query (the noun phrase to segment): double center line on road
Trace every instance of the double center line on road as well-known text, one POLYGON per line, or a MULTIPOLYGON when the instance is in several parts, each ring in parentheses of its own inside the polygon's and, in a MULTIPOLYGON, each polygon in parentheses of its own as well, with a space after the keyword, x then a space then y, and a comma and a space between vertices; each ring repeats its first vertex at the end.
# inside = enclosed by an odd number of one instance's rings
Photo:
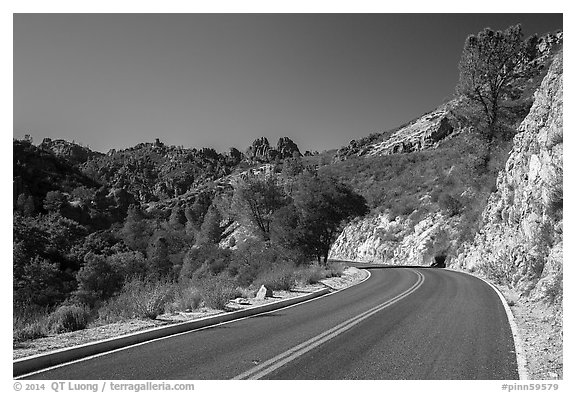
POLYGON ((374 307, 356 316, 351 318, 328 330, 260 364, 233 378, 234 380, 247 379, 260 379, 293 360, 353 327, 364 320, 406 297, 418 289, 423 283, 425 279, 421 273, 415 270, 410 270, 417 275, 417 282, 405 291, 381 304, 374 307))

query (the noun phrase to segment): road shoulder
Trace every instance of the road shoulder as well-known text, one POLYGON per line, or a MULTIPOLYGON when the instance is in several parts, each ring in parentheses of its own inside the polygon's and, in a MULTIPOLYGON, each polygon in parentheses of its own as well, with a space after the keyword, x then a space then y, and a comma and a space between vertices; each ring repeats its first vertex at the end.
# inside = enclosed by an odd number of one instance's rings
POLYGON ((525 379, 536 380, 552 380, 563 379, 563 327, 561 306, 550 305, 538 300, 528 298, 511 287, 495 283, 485 277, 472 272, 455 269, 453 271, 463 272, 484 280, 498 290, 504 301, 504 306, 510 310, 516 327, 517 335, 515 339, 515 344, 522 357, 519 361, 525 363, 525 379))

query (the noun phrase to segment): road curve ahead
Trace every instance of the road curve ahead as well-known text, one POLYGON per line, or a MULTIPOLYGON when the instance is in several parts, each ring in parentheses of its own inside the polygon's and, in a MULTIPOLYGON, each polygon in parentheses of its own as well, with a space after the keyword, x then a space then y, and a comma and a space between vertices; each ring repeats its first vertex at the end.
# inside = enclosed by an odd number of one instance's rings
POLYGON ((382 267, 370 266, 371 278, 359 285, 295 306, 138 345, 30 375, 28 379, 106 379, 110 380, 193 379, 383 379, 519 379, 512 335, 504 308, 494 290, 481 280, 465 274, 441 269, 402 267, 382 267))

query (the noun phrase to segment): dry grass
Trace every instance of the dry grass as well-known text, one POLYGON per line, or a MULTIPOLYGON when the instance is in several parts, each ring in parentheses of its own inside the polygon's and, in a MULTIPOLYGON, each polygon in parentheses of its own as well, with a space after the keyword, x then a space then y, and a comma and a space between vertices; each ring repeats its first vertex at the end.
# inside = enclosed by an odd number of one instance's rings
POLYGON ((224 310, 228 302, 233 299, 241 296, 243 294, 238 290, 234 281, 225 277, 219 276, 221 277, 207 277, 198 283, 202 300, 205 306, 215 309, 224 310))
POLYGON ((19 342, 47 336, 49 332, 47 328, 48 327, 47 320, 49 315, 49 311, 47 308, 21 307, 14 307, 13 316, 13 340, 19 342))
POLYGON ((173 299, 175 289, 174 284, 169 281, 163 280, 155 281, 138 278, 135 278, 125 284, 120 294, 107 302, 98 310, 99 320, 102 322, 114 322, 134 318, 143 318, 154 319, 159 315, 163 313, 167 304, 173 299))

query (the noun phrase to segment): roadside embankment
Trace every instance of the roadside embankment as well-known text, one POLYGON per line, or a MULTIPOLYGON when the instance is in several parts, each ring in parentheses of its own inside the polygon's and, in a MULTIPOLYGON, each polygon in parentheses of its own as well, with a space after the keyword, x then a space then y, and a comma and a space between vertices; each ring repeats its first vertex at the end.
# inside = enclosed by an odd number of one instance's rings
MULTIPOLYGON (((368 277, 368 272, 354 267, 347 267, 339 277, 333 277, 322 279, 317 284, 300 285, 289 291, 274 291, 273 296, 258 300, 256 297, 236 299, 229 302, 224 310, 218 310, 204 307, 188 312, 180 312, 163 314, 154 319, 135 319, 93 327, 77 331, 50 335, 46 337, 15 343, 13 350, 13 359, 19 359, 36 355, 92 343, 170 326, 206 318, 220 316, 243 310, 252 309, 258 310, 264 306, 277 304, 278 308, 286 306, 290 303, 294 304, 312 297, 307 295, 317 294, 320 296, 330 291, 343 289, 359 283, 368 277)), ((270 311, 267 307, 260 312, 270 311)), ((221 323, 215 319, 215 323, 221 323)))

